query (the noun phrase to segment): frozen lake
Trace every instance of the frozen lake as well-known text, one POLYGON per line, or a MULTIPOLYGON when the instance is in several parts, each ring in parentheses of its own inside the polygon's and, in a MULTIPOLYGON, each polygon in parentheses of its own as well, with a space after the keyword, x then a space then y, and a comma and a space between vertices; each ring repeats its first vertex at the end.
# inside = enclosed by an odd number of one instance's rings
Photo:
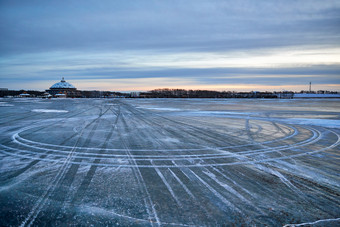
POLYGON ((62 99, 53 100, 33 99, 0 99, 0 201, 1 205, 0 226, 49 226, 64 225, 101 226, 186 226, 257 225, 280 226, 292 224, 323 226, 340 226, 340 99, 272 100, 242 99, 62 99))

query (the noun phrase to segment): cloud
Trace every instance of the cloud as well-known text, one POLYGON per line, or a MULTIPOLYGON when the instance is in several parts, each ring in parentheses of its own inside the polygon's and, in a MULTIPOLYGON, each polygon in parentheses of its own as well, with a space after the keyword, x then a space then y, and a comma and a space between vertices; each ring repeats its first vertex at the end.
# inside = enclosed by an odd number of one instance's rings
POLYGON ((100 4, 92 1, 70 2, 60 1, 51 3, 43 1, 16 4, 11 2, 2 2, 1 13, 1 53, 20 53, 65 50, 136 50, 136 49, 165 51, 211 51, 256 48, 305 44, 313 44, 321 42, 325 44, 336 43, 339 39, 340 6, 332 1, 325 1, 321 4, 317 1, 311 1, 307 4, 299 3, 295 1, 263 1, 254 3, 254 1, 227 2, 221 1, 160 1, 139 1, 139 3, 124 3, 120 1, 104 1, 100 4))
POLYGON ((243 0, 239 1, 197 0, 148 1, 144 0, 131 2, 114 0, 94 1, 15 1, 0 1, 0 80, 5 81, 21 81, 26 84, 32 81, 51 81, 63 75, 73 79, 135 79, 161 78, 164 82, 176 79, 179 86, 186 83, 185 78, 196 84, 217 85, 221 83, 237 84, 239 80, 254 84, 267 84, 265 85, 304 83, 304 80, 314 80, 320 83, 339 83, 336 77, 339 73, 340 25, 340 1, 296 1, 292 0, 262 1, 243 0))

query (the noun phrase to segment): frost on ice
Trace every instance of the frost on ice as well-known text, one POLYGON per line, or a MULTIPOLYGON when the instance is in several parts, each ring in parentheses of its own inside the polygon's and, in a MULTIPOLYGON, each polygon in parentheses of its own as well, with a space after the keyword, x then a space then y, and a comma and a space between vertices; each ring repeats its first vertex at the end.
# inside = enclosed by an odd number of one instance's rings
POLYGON ((78 225, 89 226, 219 226, 223 225, 250 226, 298 226, 313 224, 334 226, 339 225, 339 162, 340 130, 339 123, 340 103, 333 100, 293 100, 183 99, 67 99, 61 100, 19 99, 2 100, 1 105, 12 105, 0 110, 0 201, 1 205, 0 226, 78 225))

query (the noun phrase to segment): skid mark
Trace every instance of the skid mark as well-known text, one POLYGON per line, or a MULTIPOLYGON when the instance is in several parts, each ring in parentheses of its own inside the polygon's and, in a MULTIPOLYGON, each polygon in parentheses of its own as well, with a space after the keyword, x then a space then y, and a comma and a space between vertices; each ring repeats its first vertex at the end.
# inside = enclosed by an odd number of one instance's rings
MULTIPOLYGON (((23 168, 18 170, 18 171, 7 177, 7 180, 14 178, 22 174, 38 163, 41 160, 45 159, 49 153, 50 151, 43 149, 45 150, 47 154, 44 154, 39 157, 40 159, 37 159, 28 164, 27 166, 23 168)), ((75 114, 73 114, 65 118, 65 117, 60 120, 58 118, 57 122, 53 121, 54 122, 44 127, 48 127, 66 119, 68 119, 70 118, 78 115, 94 108, 95 107, 91 107, 91 108, 84 110, 75 114)), ((63 141, 62 144, 66 142, 66 141, 70 139, 69 137, 68 139, 63 141)), ((36 121, 38 122, 34 122, 33 125, 35 125, 35 124, 40 121, 36 121)), ((37 147, 31 146, 32 148, 36 148, 37 147)), ((72 137, 76 135, 75 133, 72 137)), ((90 125, 92 123, 91 121, 90 125)), ((13 135, 12 138, 13 140, 13 135)), ((21 129, 20 131, 22 131, 21 129)))
MULTIPOLYGON (((63 179, 60 185, 54 192, 55 196, 54 197, 60 201, 63 202, 66 198, 68 195, 67 191, 63 193, 59 193, 63 191, 62 189, 65 188, 68 190, 74 180, 80 165, 81 164, 76 164, 72 163, 68 171, 63 178, 63 179)), ((86 145, 90 142, 99 124, 99 123, 97 120, 96 122, 88 135, 84 143, 86 145)), ((83 161, 81 160, 83 159, 75 157, 74 162, 79 163, 83 161)))
POLYGON ((179 200, 173 191, 171 187, 167 181, 166 180, 164 176, 158 168, 155 168, 156 171, 158 175, 166 186, 168 190, 172 196, 173 198, 180 207, 181 205, 181 204, 179 200))
MULTIPOLYGON (((242 151, 241 152, 231 153, 216 147, 212 148, 207 147, 206 150, 211 150, 217 151, 217 153, 211 154, 179 155, 170 155, 166 156, 158 155, 159 156, 153 155, 134 155, 134 158, 139 158, 139 160, 147 160, 145 159, 141 159, 138 157, 151 158, 159 158, 156 160, 169 160, 170 157, 173 160, 179 160, 185 158, 192 157, 193 160, 196 157, 200 157, 200 159, 209 159, 230 157, 236 155, 244 154, 251 155, 257 155, 261 152, 263 154, 273 152, 277 152, 283 150, 296 148, 308 145, 316 142, 321 139, 321 133, 313 129, 309 129, 314 133, 312 137, 300 142, 294 144, 275 147, 268 147, 259 149, 242 151), (161 157, 168 157, 164 159, 161 157)), ((64 151, 42 148, 33 146, 22 143, 14 139, 16 143, 27 147, 31 147, 31 148, 51 151, 55 151, 61 154, 68 154, 68 151, 64 151)), ((103 156, 103 158, 118 157, 126 157, 126 155, 113 154, 112 156, 108 155, 103 156)), ((97 155, 101 155, 92 153, 91 154, 87 154, 83 152, 78 152, 77 156, 78 155, 86 155, 90 157, 97 155)), ((191 151, 196 149, 184 149, 184 151, 191 151)), ((161 150, 164 151, 179 151, 175 149, 173 150, 161 150)), ((59 157, 64 157, 61 155, 53 155, 59 157)), ((154 151, 160 151, 159 149, 154 151)), ((131 150, 134 151, 139 151, 137 150, 131 150)), ((34 152, 31 153, 34 154, 34 152)), ((203 149, 198 149, 201 150, 203 149)))
MULTIPOLYGON (((91 165, 90 169, 87 173, 80 186, 74 197, 71 202, 71 204, 75 204, 80 202, 83 197, 89 186, 98 167, 98 165, 91 165)), ((108 134, 102 147, 103 150, 100 150, 103 152, 105 149, 109 141, 112 136, 115 129, 116 129, 118 120, 120 116, 120 107, 118 104, 118 111, 116 112, 114 111, 115 115, 116 113, 116 118, 113 125, 112 126, 110 131, 108 134)), ((96 164, 100 163, 101 159, 98 158, 98 155, 102 154, 98 152, 97 157, 93 163, 96 164)), ((119 168, 120 170, 121 165, 115 169, 116 172, 119 168)), ((113 111, 112 108, 111 111, 113 111)))
POLYGON ((196 200, 195 196, 191 193, 191 192, 186 186, 177 176, 169 167, 168 169, 172 175, 183 188, 192 199, 196 200))
MULTIPOLYGON (((262 163, 262 165, 259 163, 254 163, 254 165, 256 168, 268 173, 272 174, 279 178, 284 184, 299 196, 305 200, 306 198, 303 192, 302 192, 297 188, 286 178, 279 172, 271 168, 265 167, 262 163)), ((248 135, 251 140, 253 140, 252 134, 250 130, 250 126, 249 119, 247 119, 246 122, 246 128, 249 134, 248 135)), ((262 147, 267 148, 269 148, 268 147, 262 144, 261 145, 262 147)), ((275 125, 277 128, 282 130, 283 129, 279 128, 275 123, 275 125)), ((277 152, 279 152, 282 156, 282 154, 279 149, 277 152)), ((315 135, 314 131, 313 133, 313 137, 315 135)), ((318 134, 321 135, 321 133, 318 134)))
POLYGON ((306 226, 314 225, 319 223, 328 222, 335 223, 333 224, 338 225, 340 221, 340 218, 336 218, 332 219, 326 219, 318 220, 313 222, 309 222, 297 224, 287 224, 282 227, 291 227, 300 226, 304 226, 308 225, 306 226))
POLYGON ((241 214, 243 212, 236 207, 224 197, 217 191, 213 188, 206 182, 196 174, 190 169, 188 169, 191 173, 192 174, 205 186, 218 198, 232 210, 236 211, 241 214))
POLYGON ((256 165, 256 169, 257 168, 263 171, 274 175, 279 178, 281 182, 282 182, 290 189, 299 196, 305 201, 308 202, 308 201, 305 194, 291 183, 284 175, 277 171, 271 168, 266 167, 262 165, 256 165))
MULTIPOLYGON (((171 151, 203 151, 207 149, 220 149, 239 148, 257 144, 263 144, 281 141, 282 140, 288 139, 292 137, 297 135, 297 133, 296 129, 293 130, 295 131, 292 135, 282 138, 269 141, 261 142, 263 143, 254 142, 238 145, 227 146, 217 147, 211 147, 211 148, 206 146, 202 148, 198 148, 178 149, 171 149, 171 151)), ((17 140, 19 140, 31 144, 35 144, 43 147, 38 147, 30 146, 37 149, 41 148, 42 149, 47 149, 53 151, 58 151, 63 152, 63 151, 45 148, 48 147, 63 148, 67 148, 71 149, 74 148, 70 146, 56 145, 43 143, 25 139, 20 136, 20 132, 22 132, 31 128, 33 127, 27 127, 14 134, 12 137, 13 141, 24 146, 29 146, 28 144, 24 144, 17 140)), ((102 150, 101 148, 91 147, 77 147, 77 149, 81 150, 85 150, 82 152, 86 152, 86 150, 95 150, 93 151, 99 150, 97 151, 102 150)), ((124 149, 111 149, 107 148, 104 150, 111 151, 124 151, 124 149)), ((150 149, 132 149, 135 151, 149 151, 150 149)), ((154 151, 170 151, 167 149, 152 149, 154 151)), ((196 136, 198 136, 195 134, 191 134, 196 136)), ((246 141, 242 141, 243 143, 246 141)))
MULTIPOLYGON (((179 167, 195 167, 199 166, 203 167, 212 166, 226 166, 248 164, 261 163, 265 163, 271 161, 276 161, 294 158, 319 153, 339 146, 340 140, 340 134, 335 134, 339 139, 334 143, 329 146, 322 148, 318 150, 310 151, 306 151, 295 154, 289 154, 284 156, 274 157, 263 157, 259 159, 250 160, 244 159, 242 161, 238 161, 223 163, 208 163, 210 164, 202 163, 196 164, 176 165, 179 167)), ((302 142, 297 143, 293 146, 289 145, 278 148, 270 148, 269 150, 265 151, 265 149, 259 149, 266 152, 264 153, 268 153, 276 150, 291 150, 294 148, 301 147, 315 143, 321 139, 321 135, 319 131, 311 129, 313 132, 313 136, 307 140, 302 142)), ((56 162, 55 159, 46 158, 42 159, 38 157, 34 157, 29 155, 25 155, 25 152, 29 154, 37 154, 33 152, 23 150, 19 150, 9 147, 0 144, 0 146, 6 149, 12 150, 16 150, 22 154, 8 152, 3 149, 0 150, 1 151, 6 154, 26 158, 56 162)), ((224 152, 225 157, 242 157, 241 152, 235 153, 227 152, 223 150, 215 149, 219 152, 224 152)), ((156 167, 161 168, 166 168, 173 167, 173 165, 154 165, 156 166, 148 165, 141 165, 141 164, 137 167, 144 168, 152 168, 156 167)), ((96 165, 103 166, 120 166, 117 164, 102 164, 100 163, 96 165)), ((192 160, 197 159, 210 159, 214 160, 214 157, 209 157, 205 158, 201 157, 199 158, 191 158, 192 160)), ((257 153, 252 152, 248 154, 256 157, 257 153)), ((122 167, 132 167, 135 165, 122 165, 122 167)), ((164 159, 167 160, 177 160, 175 159, 164 159)), ((59 156, 60 158, 64 158, 64 156, 59 156)), ((125 157, 129 158, 129 154, 125 157)), ((187 161, 187 158, 182 159, 187 161)), ((54 157, 58 157, 56 154, 54 157)), ((143 160, 142 158, 137 160, 143 160)), ((224 158, 223 156, 221 157, 219 158, 224 158)), ((244 158, 247 156, 242 156, 244 158)), ((262 155, 264 152, 261 152, 262 155)))
MULTIPOLYGON (((44 206, 51 193, 53 192, 62 178, 67 169, 68 164, 69 164, 68 160, 72 158, 73 154, 71 151, 68 157, 68 158, 62 165, 59 169, 57 174, 42 195, 35 204, 33 208, 26 218, 21 224, 20 226, 31 226, 40 212, 41 210, 44 206)), ((76 142, 77 145, 82 134, 81 133, 76 142)))
MULTIPOLYGON (((133 170, 134 175, 142 191, 142 193, 146 195, 146 198, 144 198, 144 201, 146 209, 149 215, 149 219, 152 226, 153 226, 155 222, 160 227, 161 223, 159 219, 153 202, 145 184, 145 182, 137 164, 135 160, 130 152, 128 147, 126 143, 123 139, 120 133, 120 130, 118 130, 119 134, 121 138, 121 141, 126 150, 127 155, 129 156, 129 160, 132 164, 133 170)), ((122 120, 125 125, 126 123, 123 116, 122 120)))
MULTIPOLYGON (((201 196, 207 197, 203 194, 203 190, 199 189, 196 193, 198 194, 198 197, 194 196, 194 200, 193 201, 198 207, 202 209, 203 212, 206 217, 212 219, 210 220, 214 220, 217 217, 212 216, 212 212, 213 213, 216 215, 219 211, 216 210, 216 207, 214 203, 212 208, 211 206, 207 204, 204 202, 209 202, 204 199, 201 198, 201 196), (210 208, 206 207, 209 206, 210 208)), ((194 180, 196 179, 195 176, 189 176, 190 173, 187 168, 178 168, 177 170, 187 178, 191 183, 191 185, 195 185, 198 183, 194 180)), ((173 160, 173 164, 176 165, 178 165, 174 162, 173 160)), ((185 186, 186 187, 184 183, 183 186, 185 186)), ((195 187, 196 189, 198 188, 196 187, 195 187)))
POLYGON ((212 173, 207 170, 202 171, 202 172, 212 179, 219 185, 224 188, 224 189, 238 198, 242 201, 250 205, 257 210, 260 211, 260 210, 255 207, 251 202, 244 197, 231 187, 228 184, 224 183, 217 179, 217 177, 212 173))
MULTIPOLYGON (((25 219, 21 224, 20 226, 31 226, 34 222, 36 218, 39 214, 45 205, 47 201, 51 195, 56 189, 60 183, 67 170, 70 165, 70 160, 73 158, 75 149, 79 142, 84 132, 85 126, 84 128, 80 133, 72 151, 69 154, 59 169, 57 174, 44 192, 42 196, 40 196, 38 200, 33 207, 33 208, 25 219)), ((97 118, 98 120, 101 116, 101 115, 97 118)))
POLYGON ((248 194, 249 196, 253 196, 252 193, 247 190, 243 187, 242 187, 237 183, 229 177, 228 177, 218 169, 216 167, 212 166, 209 168, 211 168, 225 179, 228 181, 232 182, 234 185, 239 187, 240 189, 241 190, 248 194))

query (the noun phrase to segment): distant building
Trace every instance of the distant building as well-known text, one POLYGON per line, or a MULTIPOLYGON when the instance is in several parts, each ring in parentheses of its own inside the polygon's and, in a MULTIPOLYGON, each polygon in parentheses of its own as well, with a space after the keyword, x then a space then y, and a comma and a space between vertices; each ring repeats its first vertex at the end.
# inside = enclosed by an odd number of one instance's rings
POLYGON ((19 97, 23 98, 27 98, 32 96, 26 92, 24 92, 20 94, 19 93, 19 97))
POLYGON ((47 92, 44 93, 40 96, 43 98, 50 98, 53 96, 47 92))
POLYGON ((46 90, 46 93, 47 92, 54 97, 72 97, 72 98, 76 97, 80 97, 82 96, 80 91, 79 91, 71 84, 65 81, 63 76, 61 81, 51 86, 49 90, 46 90))
POLYGON ((274 94, 278 97, 276 98, 285 99, 292 99, 294 97, 294 93, 292 92, 285 91, 283 92, 278 92, 274 94))

